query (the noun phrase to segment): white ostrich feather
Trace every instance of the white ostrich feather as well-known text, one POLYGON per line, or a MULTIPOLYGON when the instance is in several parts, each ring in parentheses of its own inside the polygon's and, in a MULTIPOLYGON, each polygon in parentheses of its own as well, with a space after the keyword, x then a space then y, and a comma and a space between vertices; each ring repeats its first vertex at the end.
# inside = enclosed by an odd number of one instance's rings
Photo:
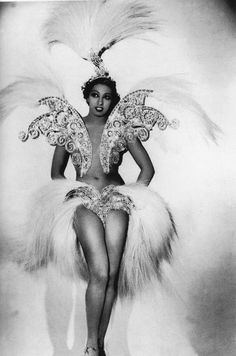
POLYGON ((55 6, 51 15, 45 25, 44 32, 45 39, 49 43, 60 42, 68 46, 78 53, 82 57, 88 59, 91 48, 96 53, 100 55, 107 49, 116 43, 129 37, 142 34, 148 30, 159 30, 159 23, 157 19, 157 9, 154 1, 132 0, 125 1, 113 0, 94 0, 90 1, 63 2, 55 6))
POLYGON ((212 140, 216 142, 220 132, 221 132, 220 128, 212 121, 198 102, 194 98, 191 92, 190 83, 179 76, 165 76, 161 77, 147 78, 137 83, 130 91, 141 89, 149 89, 154 91, 148 96, 156 99, 151 103, 166 116, 169 121, 173 119, 178 121, 180 130, 192 136, 200 135, 203 138, 212 140), (169 117, 168 114, 169 110, 174 117, 169 117))
POLYGON ((56 96, 63 97, 63 90, 59 83, 52 77, 37 76, 33 77, 22 76, 18 79, 0 91, 0 114, 1 120, 5 119, 8 116, 18 107, 25 106, 32 108, 38 106, 38 100, 46 96, 56 96))
MULTIPOLYGON (((24 228, 18 231, 21 235, 14 239, 14 251, 12 251, 13 259, 24 266, 26 270, 33 271, 46 266, 52 262, 66 275, 76 279, 80 278, 88 280, 88 271, 82 248, 79 243, 80 237, 76 235, 74 227, 80 225, 80 219, 74 214, 79 205, 83 205, 83 198, 75 197, 65 202, 65 196, 70 190, 88 186, 86 183, 67 179, 59 179, 41 187, 32 197, 29 215, 24 228)), ((161 265, 164 260, 170 261, 172 253, 171 243, 177 238, 174 223, 164 200, 155 192, 141 184, 131 184, 117 187, 120 193, 130 197, 134 205, 131 212, 127 238, 119 275, 119 293, 121 297, 127 296, 131 297, 144 290, 152 281, 161 278, 161 265)), ((9 234, 15 236, 15 226, 9 228, 9 234)))

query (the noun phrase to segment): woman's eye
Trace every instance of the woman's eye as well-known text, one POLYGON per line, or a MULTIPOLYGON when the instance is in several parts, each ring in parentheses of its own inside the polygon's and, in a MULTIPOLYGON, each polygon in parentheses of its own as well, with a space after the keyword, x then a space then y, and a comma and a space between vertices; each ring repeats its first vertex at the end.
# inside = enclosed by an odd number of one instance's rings
POLYGON ((93 97, 98 97, 98 94, 96 93, 91 93, 90 95, 93 97))
POLYGON ((108 94, 108 96, 103 97, 107 100, 111 100, 111 98, 108 94))

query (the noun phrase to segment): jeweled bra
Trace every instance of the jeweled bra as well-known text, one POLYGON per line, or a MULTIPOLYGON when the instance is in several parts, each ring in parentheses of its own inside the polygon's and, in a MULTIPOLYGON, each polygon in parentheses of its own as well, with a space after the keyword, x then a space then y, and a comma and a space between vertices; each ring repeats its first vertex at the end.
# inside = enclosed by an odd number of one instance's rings
MULTIPOLYGON (((149 134, 155 124, 162 130, 166 129, 168 125, 174 126, 175 122, 169 122, 165 116, 155 108, 145 106, 145 98, 153 91, 142 89, 133 92, 125 96, 115 107, 109 117, 104 127, 101 139, 100 148, 100 161, 104 172, 109 173, 111 165, 118 163, 120 152, 125 151, 128 143, 133 141, 137 136, 141 141, 145 141, 149 138, 149 134)), ((80 167, 80 172, 81 178, 89 170, 92 160, 92 144, 85 124, 79 112, 69 104, 67 100, 56 97, 47 97, 39 100, 39 105, 47 105, 50 111, 37 117, 29 126, 27 132, 21 131, 18 137, 24 142, 30 137, 34 139, 38 137, 42 134, 46 136, 48 143, 53 146, 57 145, 62 146, 71 154, 72 163, 80 167)))

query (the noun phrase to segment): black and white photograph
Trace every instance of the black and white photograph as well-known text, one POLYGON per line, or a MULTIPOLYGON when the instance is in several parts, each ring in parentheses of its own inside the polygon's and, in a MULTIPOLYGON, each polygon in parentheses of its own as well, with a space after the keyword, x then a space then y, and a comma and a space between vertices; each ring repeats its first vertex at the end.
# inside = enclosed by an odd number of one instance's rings
POLYGON ((236 28, 236 2, 223 0, 78 0, 74 1, 26 1, 0 2, 0 241, 0 355, 5 356, 236 356, 236 350, 236 28))

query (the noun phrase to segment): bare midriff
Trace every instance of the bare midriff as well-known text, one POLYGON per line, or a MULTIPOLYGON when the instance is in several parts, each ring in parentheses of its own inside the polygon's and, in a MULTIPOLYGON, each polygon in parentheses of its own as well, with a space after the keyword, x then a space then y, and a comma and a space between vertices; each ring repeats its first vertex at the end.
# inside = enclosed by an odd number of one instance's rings
POLYGON ((118 173, 116 174, 112 173, 106 174, 103 173, 103 175, 95 175, 87 174, 82 177, 76 177, 77 182, 78 181, 81 181, 94 186, 95 187, 100 191, 105 187, 109 185, 123 185, 124 183, 123 179, 122 178, 118 173))

